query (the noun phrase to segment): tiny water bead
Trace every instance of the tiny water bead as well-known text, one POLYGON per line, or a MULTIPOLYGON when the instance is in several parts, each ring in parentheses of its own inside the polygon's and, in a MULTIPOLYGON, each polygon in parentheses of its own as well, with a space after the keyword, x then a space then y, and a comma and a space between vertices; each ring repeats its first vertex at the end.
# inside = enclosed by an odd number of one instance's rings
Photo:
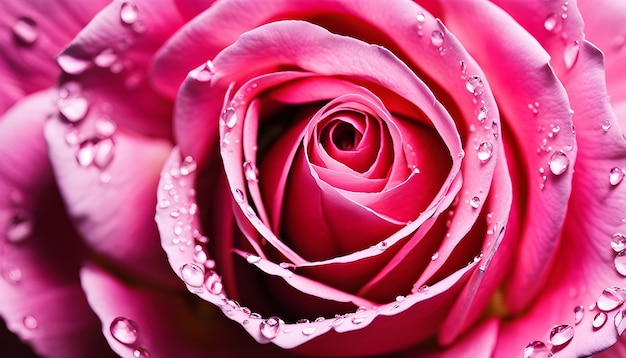
POLYGON ((39 31, 37 23, 33 19, 26 17, 20 17, 16 21, 11 28, 14 39, 20 44, 29 46, 35 43, 39 35, 39 31))
MULTIPOLYGON (((209 292, 215 295, 219 295, 223 293, 223 284, 221 278, 216 272, 212 271, 210 271, 206 281, 205 283, 205 287, 209 290, 209 292)), ((208 262, 212 260, 207 261, 208 262)), ((206 262, 205 265, 206 267, 206 262)))
POLYGON ((192 263, 188 263, 183 265, 180 270, 181 270, 181 275, 184 282, 188 285, 192 287, 198 288, 203 286, 204 282, 204 270, 201 266, 192 263))
POLYGON ((416 17, 418 31, 418 35, 421 36, 423 35, 423 31, 422 33, 424 23, 426 18, 425 17, 424 13, 420 11, 417 12, 416 17))
POLYGON ((475 95, 473 96, 478 96, 482 94, 484 90, 484 84, 482 80, 479 76, 475 75, 471 75, 466 81, 465 88, 471 93, 475 95))
POLYGON ((34 329, 38 327, 40 325, 39 324, 37 320, 34 316, 30 315, 28 315, 23 318, 23 323, 26 328, 30 329, 34 329))
POLYGON ((618 167, 613 167, 609 172, 609 183, 613 186, 615 186, 622 182, 624 178, 625 174, 623 170, 622 169, 618 167))
POLYGON ((565 66, 567 69, 571 69, 577 61, 580 50, 580 46, 578 41, 576 41, 567 46, 564 50, 563 57, 565 66))
POLYGON ((476 209, 480 207, 481 199, 477 196, 473 196, 469 201, 470 206, 475 209, 476 209))
POLYGON ((265 338, 270 339, 274 339, 278 334, 280 330, 280 319, 275 316, 271 316, 261 322, 259 328, 261 333, 265 338))
POLYGON ((95 122, 95 128, 98 133, 99 134, 104 137, 109 137, 116 133, 117 127, 117 126, 116 122, 107 117, 99 117, 95 122))
POLYGON ((12 243, 18 243, 22 242, 31 236, 34 226, 32 220, 28 217, 24 215, 14 215, 10 222, 5 234, 8 241, 12 243))
POLYGON ((18 284, 22 281, 23 275, 23 274, 20 268, 16 266, 11 265, 7 265, 5 264, 2 268, 2 276, 8 283, 13 284, 13 285, 18 284))
POLYGON ((64 119, 71 123, 76 123, 83 119, 86 115, 89 109, 89 102, 86 96, 82 92, 79 84, 70 81, 59 88, 59 98, 57 101, 57 108, 64 119))
POLYGON ((606 120, 602 122, 601 127, 604 132, 606 132, 610 129, 612 125, 610 121, 608 120, 606 120))
POLYGON ((432 45, 439 49, 442 47, 444 40, 445 35, 442 31, 438 30, 434 30, 431 34, 431 41, 432 45))
POLYGON ((579 324, 582 320, 584 317, 585 309, 584 311, 584 306, 580 305, 574 308, 574 322, 575 324, 579 324))
POLYGON ((561 19, 558 15, 554 13, 550 13, 545 19, 544 22, 544 26, 545 30, 550 31, 550 32, 558 30, 557 28, 560 23, 561 19))
POLYGON ((482 162, 486 162, 490 159, 492 158, 493 152, 493 144, 490 142, 484 142, 479 145, 477 152, 478 159, 482 162))
POLYGON ((234 108, 232 107, 228 107, 223 111, 221 115, 221 119, 226 127, 232 129, 236 124, 238 119, 234 108))
POLYGON ((550 332, 549 337, 549 342, 554 346, 561 346, 567 344, 573 338, 574 334, 574 328, 569 325, 566 324, 554 326, 550 332))
POLYGON ((595 316, 592 322, 592 325, 594 329, 598 329, 602 327, 606 322, 608 317, 606 313, 604 312, 598 312, 595 316))
POLYGON ((604 289, 600 296, 598 298, 596 302, 597 308, 602 311, 608 312, 622 305, 626 299, 626 291, 618 287, 609 287, 604 289))
POLYGON ((110 323, 110 332, 113 337, 118 341, 124 344, 128 345, 132 345, 137 341, 139 329, 137 324, 132 320, 125 317, 117 317, 110 323))
POLYGON ((191 71, 190 70, 189 76, 194 79, 200 82, 209 82, 215 73, 215 69, 213 63, 209 60, 203 64, 191 71))
POLYGON ((138 20, 139 12, 137 7, 134 3, 130 2, 125 2, 121 4, 120 13, 120 19, 124 24, 128 25, 132 25, 138 20))
POLYGON ((181 175, 185 176, 190 174, 194 172, 197 168, 197 162, 190 156, 186 156, 180 165, 179 171, 181 175))
POLYGON ((611 238, 611 246, 613 250, 617 253, 624 251, 626 248, 626 236, 623 235, 625 234, 619 233, 615 233, 611 238))
POLYGON ((558 176, 563 174, 569 167, 570 161, 567 155, 562 151, 557 151, 552 154, 548 163, 550 170, 554 175, 558 176))
POLYGON ((93 61, 96 66, 103 68, 107 68, 114 64, 118 59, 118 54, 111 48, 105 48, 93 58, 93 61))
POLYGON ((248 181, 257 182, 258 180, 258 173, 259 175, 258 169, 255 164, 250 161, 247 161, 243 163, 244 174, 246 178, 248 181))
POLYGON ((143 347, 137 347, 133 352, 133 357, 136 358, 149 358, 150 356, 150 355, 147 349, 143 347))
POLYGON ((539 341, 531 341, 525 348, 523 358, 545 358, 551 356, 551 351, 550 347, 543 342, 539 341))

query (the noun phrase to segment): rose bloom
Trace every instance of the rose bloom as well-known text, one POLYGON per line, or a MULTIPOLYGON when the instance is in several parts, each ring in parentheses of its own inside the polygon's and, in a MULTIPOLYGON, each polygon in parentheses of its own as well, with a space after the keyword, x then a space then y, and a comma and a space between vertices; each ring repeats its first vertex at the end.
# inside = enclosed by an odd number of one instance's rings
POLYGON ((624 356, 626 281, 626 141, 621 128, 626 122, 626 1, 496 0, 492 1, 240 0, 31 1, 4 0, 1 13, 0 100, 0 313, 7 327, 0 334, 2 355, 61 357, 227 357, 252 356, 550 357, 624 356))

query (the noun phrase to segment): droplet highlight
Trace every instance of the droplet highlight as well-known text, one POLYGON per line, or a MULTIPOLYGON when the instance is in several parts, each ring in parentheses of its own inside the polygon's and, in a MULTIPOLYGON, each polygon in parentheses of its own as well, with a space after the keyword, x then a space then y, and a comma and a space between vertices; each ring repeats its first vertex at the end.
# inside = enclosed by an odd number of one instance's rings
POLYGON ((604 312, 598 312, 594 317, 593 322, 592 320, 592 325, 594 329, 598 329, 602 327, 606 322, 608 317, 606 313, 604 312))
POLYGON ((569 167, 570 161, 567 155, 562 151, 557 151, 552 154, 548 163, 551 173, 557 176, 562 175, 569 167))
POLYGON ((16 21, 11 28, 14 39, 20 44, 28 46, 33 45, 38 38, 39 34, 38 24, 33 19, 26 17, 20 17, 16 21))
POLYGON ((135 322, 130 319, 123 317, 117 317, 110 323, 110 332, 113 337, 114 338, 121 343, 128 345, 133 345, 137 340, 139 331, 138 326, 135 322))
POLYGON ((623 170, 618 167, 615 167, 610 170, 609 175, 609 181, 610 185, 615 186, 621 183, 624 178, 625 174, 623 170))
POLYGON ((204 282, 204 270, 201 266, 191 263, 187 263, 189 264, 184 264, 181 268, 181 275, 184 282, 189 286, 198 288, 203 286, 204 282))
POLYGON ((564 325, 558 325, 553 327, 549 335, 549 342, 553 345, 558 347, 566 344, 570 342, 574 335, 574 328, 571 326, 566 324, 564 325))
POLYGON ((431 34, 431 41, 432 45, 439 49, 442 47, 444 40, 444 36, 445 36, 442 31, 438 30, 434 30, 431 34))
POLYGON ((574 307, 574 322, 575 324, 579 324, 582 320, 584 317, 584 312, 585 314, 584 308, 585 307, 581 305, 574 307))
POLYGON ((607 312, 617 308, 623 304, 626 299, 626 291, 620 288, 616 287, 607 287, 603 291, 596 301, 596 305, 599 310, 607 312))
POLYGON ((467 90, 475 96, 478 96, 482 94, 484 90, 484 84, 482 80, 479 76, 475 75, 471 75, 466 81, 466 82, 465 86, 467 90))
POLYGON ((477 152, 478 159, 482 162, 486 162, 490 160, 492 158, 493 152, 493 144, 490 142, 484 142, 479 145, 477 152))
POLYGON ((548 358, 551 354, 551 349, 544 342, 538 341, 532 341, 525 347, 523 357, 526 358, 548 358))
POLYGON ((571 69, 577 61, 580 49, 579 41, 575 41, 575 42, 567 46, 564 50, 563 57, 565 66, 567 69, 571 69))
POLYGON ((262 321, 259 326, 261 333, 265 338, 270 339, 274 339, 278 335, 280 328, 280 318, 273 316, 262 321))
POLYGON ((125 2, 121 5, 120 12, 120 19, 124 24, 131 25, 135 23, 138 19, 139 13, 137 6, 131 2, 125 2))

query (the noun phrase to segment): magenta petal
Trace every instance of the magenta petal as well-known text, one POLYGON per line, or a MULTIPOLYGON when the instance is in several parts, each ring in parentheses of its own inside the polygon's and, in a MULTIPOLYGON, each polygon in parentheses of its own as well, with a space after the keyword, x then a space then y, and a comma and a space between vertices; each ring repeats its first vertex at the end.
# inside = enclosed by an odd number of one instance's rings
POLYGON ((0 293, 0 312, 7 324, 8 328, 30 344, 39 354, 52 357, 95 356, 106 356, 110 354, 100 334, 98 321, 88 305, 78 280, 78 270, 85 255, 84 248, 65 211, 64 204, 56 186, 48 158, 43 133, 44 122, 51 111, 51 91, 33 94, 11 108, 0 120, 0 194, 0 225, 3 229, 3 239, 0 243, 0 293))
MULTIPOLYGON (((445 348, 427 352, 423 356, 425 358, 455 358, 459 357, 486 358, 494 357, 494 352, 497 340, 499 329, 499 322, 495 319, 491 319, 483 322, 475 327, 469 332, 453 344, 445 348)), ((417 350, 410 350, 399 357, 412 357, 416 354, 422 355, 422 352, 417 350)))
POLYGON ((55 117, 46 122, 45 135, 48 143, 50 157, 61 191, 64 195, 70 215, 89 248, 102 258, 131 275, 136 275, 150 281, 170 285, 175 282, 159 244, 157 228, 154 222, 155 193, 161 167, 171 147, 167 141, 148 138, 124 131, 117 131, 109 137, 96 137, 94 144, 67 142, 67 138, 76 131, 75 127, 69 127, 55 117))
POLYGON ((80 31, 84 26, 108 1, 104 0, 96 0, 84 3, 80 2, 55 0, 45 2, 35 1, 9 0, 3 2, 0 14, 0 47, 2 51, 0 58, 0 94, 0 113, 4 113, 14 102, 26 95, 46 88, 54 84, 60 72, 54 58, 71 38, 80 31))

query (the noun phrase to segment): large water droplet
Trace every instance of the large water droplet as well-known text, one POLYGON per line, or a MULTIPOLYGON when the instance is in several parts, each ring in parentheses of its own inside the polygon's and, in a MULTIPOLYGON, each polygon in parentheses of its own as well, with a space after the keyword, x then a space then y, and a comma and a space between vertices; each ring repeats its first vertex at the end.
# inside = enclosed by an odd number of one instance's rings
POLYGON ((25 327, 29 329, 33 329, 37 328, 39 324, 37 320, 34 316, 30 315, 28 315, 23 318, 23 323, 25 327))
POLYGON ((261 322, 259 327, 262 335, 268 339, 273 339, 278 335, 280 328, 280 318, 273 316, 266 319, 261 322))
POLYGON ((618 253, 625 250, 626 248, 626 236, 620 233, 615 233, 611 238, 611 246, 614 251, 618 253))
POLYGON ((579 43, 580 42, 576 41, 575 42, 567 46, 564 50, 563 57, 565 66, 567 69, 571 69, 574 65, 576 62, 578 58, 580 47, 579 43))
POLYGON ((60 97, 57 101, 57 107, 63 118, 72 123, 75 123, 83 119, 87 114, 89 107, 89 101, 82 93, 78 84, 72 83, 68 83, 59 89, 59 95, 60 97))
POLYGON ((254 182, 258 181, 258 169, 255 164, 250 161, 246 161, 243 165, 244 171, 245 176, 248 181, 252 181, 254 182))
POLYGON ((120 12, 120 19, 124 24, 131 25, 137 21, 138 19, 139 12, 137 7, 134 3, 130 2, 125 2, 121 5, 120 12))
POLYGON ((566 154, 562 151, 557 151, 552 154, 548 163, 548 164, 553 175, 561 175, 568 169, 570 161, 566 154))
POLYGON ((551 354, 551 349, 544 342, 538 341, 531 341, 525 348, 523 358, 548 358, 551 354))
POLYGON ((33 230, 33 223, 31 219, 27 217, 20 215, 15 215, 11 220, 6 232, 6 239, 13 243, 18 243, 23 241, 27 239, 32 234, 33 230))
POLYGON ((600 328, 606 323, 607 319, 608 318, 606 313, 604 312, 598 312, 595 316, 592 322, 592 325, 594 329, 598 329, 600 328))
POLYGON ((573 338, 574 334, 574 328, 571 326, 566 324, 564 325, 558 325, 553 327, 549 335, 549 341, 552 345, 557 346, 561 346, 568 343, 573 338))
POLYGON ((221 117, 222 120, 225 126, 229 128, 233 128, 236 125, 237 121, 237 116, 234 108, 232 107, 228 107, 222 112, 221 117))
POLYGON ((553 31, 558 31, 558 28, 560 24, 561 20, 560 16, 554 13, 552 13, 548 15, 544 21, 544 28, 548 31, 552 32, 553 31))
POLYGON ((605 311, 610 311, 622 305, 626 299, 626 292, 620 288, 616 287, 609 287, 604 289, 600 296, 598 298, 596 304, 598 309, 605 311))
POLYGON ((78 149, 75 154, 76 159, 79 165, 83 167, 87 167, 93 163, 96 154, 96 150, 94 142, 90 140, 86 140, 81 143, 78 149))
POLYGON ((492 158, 493 152, 493 147, 492 143, 488 142, 483 142, 485 143, 480 144, 478 148, 478 153, 477 151, 478 158, 481 162, 485 162, 492 158))
POLYGON ((584 317, 584 312, 585 314, 584 307, 581 305, 574 307, 574 322, 575 324, 579 324, 582 320, 584 317))
POLYGON ((445 36, 442 31, 438 30, 434 30, 431 34, 431 44, 437 48, 441 48, 443 44, 444 40, 444 36, 445 36))
POLYGON ((416 19, 418 23, 419 24, 423 24, 425 21, 425 16, 423 12, 419 11, 418 11, 416 15, 416 19))
POLYGON ((471 75, 466 81, 465 85, 467 90, 471 93, 477 96, 483 93, 484 89, 484 84, 482 80, 479 76, 475 75, 471 75))
POLYGON ((610 170, 609 175, 609 181, 612 186, 615 186, 619 184, 623 179, 625 175, 624 171, 618 167, 615 167, 610 170))
POLYGON ((623 276, 626 276, 626 250, 617 254, 614 260, 614 265, 617 272, 623 276))
POLYGON ((110 323, 110 332, 113 337, 118 341, 124 344, 130 345, 135 343, 137 341, 139 328, 136 323, 130 319, 123 317, 117 317, 110 323))
POLYGON ((90 68, 93 64, 91 60, 78 58, 68 54, 62 53, 56 59, 57 63, 63 71, 69 74, 74 75, 78 75, 90 68))
POLYGON ((37 39, 39 35, 39 32, 37 24, 33 19, 26 17, 20 17, 13 25, 11 29, 14 37, 17 42, 24 45, 32 45, 37 39))
POLYGON ((204 270, 201 266, 191 263, 187 263, 189 264, 184 264, 181 268, 181 275, 184 282, 188 285, 192 287, 197 287, 195 288, 201 287, 204 283, 204 270))

